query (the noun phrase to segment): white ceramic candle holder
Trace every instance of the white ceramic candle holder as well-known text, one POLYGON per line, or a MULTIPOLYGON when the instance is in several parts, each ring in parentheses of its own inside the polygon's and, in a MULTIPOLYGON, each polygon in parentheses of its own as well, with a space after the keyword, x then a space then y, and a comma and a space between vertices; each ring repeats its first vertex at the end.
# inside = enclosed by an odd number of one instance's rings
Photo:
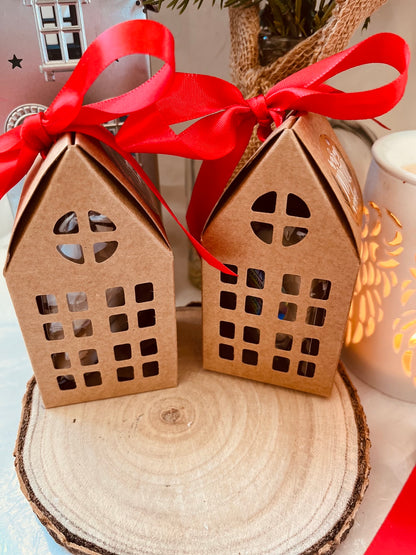
POLYGON ((362 255, 362 262, 352 302, 346 337, 343 359, 348 368, 370 385, 393 397, 416 403, 416 130, 393 133, 377 140, 372 147, 372 159, 364 191, 364 209, 362 255))

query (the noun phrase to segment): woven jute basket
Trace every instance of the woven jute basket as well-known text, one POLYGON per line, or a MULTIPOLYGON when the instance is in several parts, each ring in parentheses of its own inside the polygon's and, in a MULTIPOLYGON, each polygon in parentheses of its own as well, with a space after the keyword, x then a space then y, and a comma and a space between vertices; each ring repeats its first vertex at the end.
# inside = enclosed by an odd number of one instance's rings
MULTIPOLYGON (((331 16, 326 25, 312 35, 301 42, 286 54, 267 66, 260 66, 259 61, 258 34, 260 30, 259 13, 258 5, 248 8, 229 8, 229 22, 231 43, 230 66, 232 79, 246 98, 266 93, 270 87, 295 72, 320 60, 336 53, 346 48, 353 33, 374 11, 388 0, 338 0, 331 16)), ((248 147, 236 170, 240 169, 259 146, 258 137, 254 133, 248 147)))

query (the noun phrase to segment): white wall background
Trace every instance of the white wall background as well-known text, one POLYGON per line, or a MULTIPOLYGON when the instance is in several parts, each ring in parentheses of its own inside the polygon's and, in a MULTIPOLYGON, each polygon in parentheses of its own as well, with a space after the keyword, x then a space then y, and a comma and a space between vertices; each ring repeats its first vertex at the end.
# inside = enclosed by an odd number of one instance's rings
MULTIPOLYGON (((229 59, 230 45, 228 23, 228 9, 221 10, 219 6, 219 0, 212 7, 212 0, 204 0, 200 10, 190 0, 190 4, 182 14, 169 8, 163 7, 159 13, 148 12, 148 18, 158 21, 167 26, 174 36, 175 42, 176 67, 178 71, 207 74, 230 80, 229 65, 229 59)), ((160 183, 164 186, 174 185, 179 186, 184 183, 185 160, 169 156, 159 156, 160 183)), ((170 0, 165 0, 166 6, 170 0)))
MULTIPOLYGON (((416 85, 416 35, 414 31, 416 19, 416 3, 412 0, 390 0, 372 15, 368 31, 357 31, 352 38, 351 44, 358 42, 367 36, 381 32, 391 32, 401 35, 408 43, 412 54, 409 75, 409 79, 405 94, 400 103, 387 114, 379 118, 394 131, 416 128, 416 105, 415 101, 416 85)), ((394 77, 395 73, 376 66, 375 71, 363 70, 354 82, 364 88, 370 88, 386 82, 386 76, 394 77)), ((347 88, 348 84, 344 79, 344 83, 347 88)))

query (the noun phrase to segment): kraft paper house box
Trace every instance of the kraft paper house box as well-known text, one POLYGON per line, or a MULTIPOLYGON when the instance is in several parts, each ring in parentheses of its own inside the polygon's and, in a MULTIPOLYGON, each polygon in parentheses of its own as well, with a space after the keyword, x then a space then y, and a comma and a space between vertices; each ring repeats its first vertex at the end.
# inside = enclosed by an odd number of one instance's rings
POLYGON ((39 159, 29 174, 17 214, 4 272, 44 403, 48 407, 117 396, 173 386, 177 383, 176 321, 173 273, 173 257, 151 195, 139 177, 123 159, 99 143, 80 135, 66 134, 54 145, 43 162, 39 159))
POLYGON ((238 277, 222 274, 203 262, 203 356, 206 369, 314 393, 326 396, 330 394, 343 340, 351 298, 359 265, 360 226, 362 203, 359 185, 338 141, 326 119, 318 115, 308 114, 297 118, 291 117, 264 143, 223 194, 206 225, 202 239, 204 245, 211 253, 237 273, 238 277))

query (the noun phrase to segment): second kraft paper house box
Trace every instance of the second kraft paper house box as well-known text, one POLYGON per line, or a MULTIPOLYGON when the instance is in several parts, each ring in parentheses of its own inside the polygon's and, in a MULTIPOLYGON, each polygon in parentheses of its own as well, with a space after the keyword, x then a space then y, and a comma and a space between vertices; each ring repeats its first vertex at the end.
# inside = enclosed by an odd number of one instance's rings
POLYGON ((204 368, 255 380, 328 396, 331 390, 340 355, 350 302, 359 266, 360 228, 362 205, 361 193, 355 176, 330 125, 325 118, 312 114, 291 117, 267 140, 226 190, 209 219, 202 237, 204 246, 214 255, 237 273, 238 277, 222 274, 203 262, 203 344, 204 368))
POLYGON ((176 320, 173 271, 173 256, 157 212, 157 204, 144 184, 127 163, 108 148, 81 135, 66 134, 53 146, 43 162, 40 157, 28 176, 17 214, 4 273, 44 403, 48 407, 117 396, 174 386, 177 382, 176 320))

